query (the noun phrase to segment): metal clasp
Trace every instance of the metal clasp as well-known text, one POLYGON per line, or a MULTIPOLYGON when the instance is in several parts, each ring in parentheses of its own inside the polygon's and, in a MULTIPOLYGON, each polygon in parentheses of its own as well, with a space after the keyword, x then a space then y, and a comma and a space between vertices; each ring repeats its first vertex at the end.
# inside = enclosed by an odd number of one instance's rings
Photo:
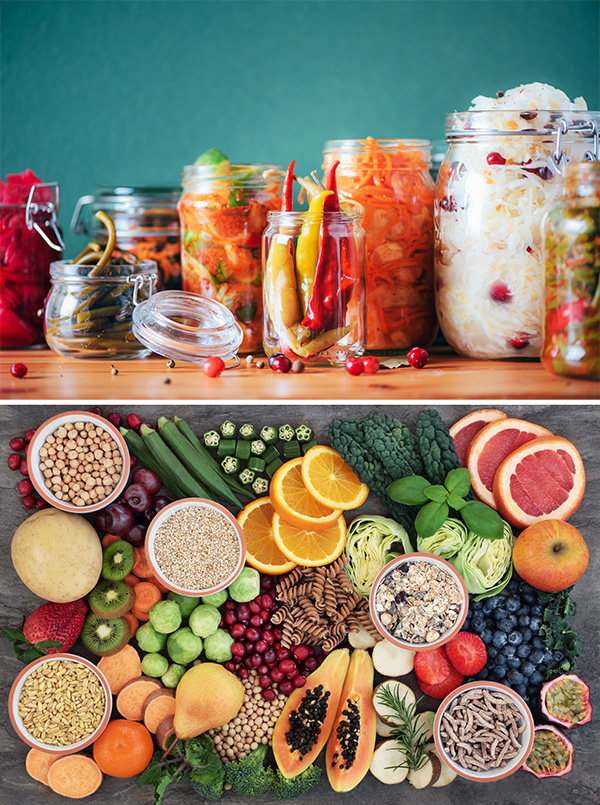
POLYGON ((32 186, 29 193, 25 213, 26 225, 29 230, 34 229, 52 249, 62 252, 66 248, 57 224, 56 217, 60 206, 59 187, 57 183, 40 183, 32 186), (53 192, 53 199, 49 201, 35 201, 36 192, 43 188, 47 188, 53 192), (44 228, 52 230, 56 243, 51 240, 44 228))
POLYGON ((596 161, 600 160, 599 134, 597 124, 595 120, 582 123, 568 123, 563 119, 559 123, 556 135, 556 145, 555 150, 550 159, 553 165, 555 172, 562 175, 562 170, 561 165, 567 162, 566 157, 562 148, 562 137, 568 133, 581 134, 585 136, 593 135, 594 141, 593 150, 585 152, 583 159, 586 161, 596 161))
POLYGON ((139 294, 143 288, 145 280, 148 280, 149 290, 148 297, 151 297, 156 289, 158 279, 158 275, 155 273, 150 274, 132 274, 126 280, 134 285, 133 296, 132 301, 134 306, 140 305, 139 294))

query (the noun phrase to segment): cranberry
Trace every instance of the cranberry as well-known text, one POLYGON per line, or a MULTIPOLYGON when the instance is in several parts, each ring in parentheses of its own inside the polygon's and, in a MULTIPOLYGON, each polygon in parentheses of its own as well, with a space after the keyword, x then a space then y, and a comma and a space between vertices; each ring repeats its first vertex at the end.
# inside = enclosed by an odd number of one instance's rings
POLYGON ((278 668, 272 668, 270 674, 270 676, 273 682, 281 682, 284 678, 284 673, 278 668))
POLYGON ((263 623, 269 619, 269 613, 267 609, 262 608, 259 613, 259 617, 262 619, 263 623))
POLYGON ((202 370, 205 376, 212 378, 219 376, 225 367, 225 363, 222 358, 215 356, 211 356, 204 361, 202 365, 202 370))
POLYGON ((146 525, 135 524, 132 528, 127 531, 122 535, 123 539, 136 547, 140 547, 144 545, 146 532, 146 525))
POLYGON ((127 417, 127 424, 128 428, 136 430, 140 428, 142 423, 142 419, 136 414, 129 414, 127 417))
POLYGON ((249 627, 246 632, 246 638, 250 641, 254 643, 260 640, 260 632, 255 627, 249 627))
POLYGON ((314 646, 307 646, 307 648, 309 655, 315 655, 315 650, 314 646))
POLYGON ((260 596, 256 599, 249 602, 248 607, 251 613, 255 614, 259 614, 261 607, 258 599, 260 596))
POLYGON ((108 415, 108 419, 115 427, 119 428, 122 424, 122 416, 117 412, 112 412, 108 415))
POLYGON ((95 406, 91 408, 91 413, 92 413, 98 416, 103 416, 103 411, 101 407, 99 406, 95 406))
POLYGON ((28 455, 28 451, 30 446, 30 443, 27 443, 24 448, 25 457, 26 456, 28 455))
POLYGON ((244 658, 246 652, 245 648, 241 642, 235 642, 231 647, 231 652, 234 657, 244 658))
POLYGON ((506 159, 498 152, 492 152, 487 155, 486 160, 489 165, 503 165, 506 163, 506 159))
POLYGON ((261 635, 261 639, 266 643, 271 646, 274 641, 274 637, 271 631, 266 628, 262 630, 261 635))
POLYGON ((135 456, 130 456, 130 469, 133 470, 137 465, 138 460, 137 459, 135 456))
POLYGON ((23 458, 20 462, 19 469, 20 473, 24 476, 28 476, 30 474, 29 473, 27 465, 27 461, 23 458))
POLYGON ((273 634, 276 640, 280 641, 283 635, 283 630, 279 627, 275 627, 273 630, 273 634))
POLYGON ((283 679, 278 685, 278 691, 284 695, 289 695, 293 692, 294 688, 293 683, 287 679, 283 679))
POLYGON ((270 674, 269 673, 269 666, 267 666, 264 662, 262 665, 257 668, 257 670, 258 674, 262 676, 270 674))
POLYGON ((278 666, 283 673, 287 675, 289 673, 293 670, 295 670, 296 666, 293 660, 288 658, 284 658, 286 659, 282 659, 278 666))
POLYGON ((308 656, 304 662, 302 667, 303 671, 308 671, 309 673, 313 671, 317 668, 318 663, 317 659, 314 655, 312 656, 308 656))
POLYGON ((429 358, 428 352, 424 349, 419 347, 415 347, 409 351, 407 355, 407 359, 409 363, 413 368, 420 369, 424 367, 427 363, 429 358))
POLYGON ((247 655, 248 654, 252 653, 254 650, 254 643, 251 641, 247 639, 246 638, 243 642, 247 655))
POLYGON ((35 435, 36 431, 35 429, 31 429, 26 432, 25 436, 26 442, 30 442, 34 435, 35 435))
POLYGON ((263 698, 267 701, 271 702, 275 700, 277 693, 271 688, 263 690, 262 690, 261 694, 263 698))
POLYGON ((19 469, 22 460, 20 455, 16 453, 12 453, 8 458, 8 468, 14 471, 19 469))
POLYGON ((348 373, 352 375, 357 376, 363 373, 364 369, 364 364, 363 360, 359 357, 354 356, 347 359, 345 363, 345 368, 348 373))
POLYGON ((276 664, 277 660, 276 653, 268 648, 267 650, 263 652, 263 657, 264 661, 267 665, 272 666, 276 664))
POLYGON ((255 627, 262 627, 265 622, 265 618, 260 614, 255 614, 251 616, 250 621, 251 625, 255 627))
POLYGON ((15 437, 9 441, 9 446, 12 451, 19 451, 24 450, 27 443, 23 437, 15 437))
POLYGON ((232 673, 235 672, 236 666, 236 664, 232 661, 226 661, 224 664, 224 668, 232 673))
POLYGON ((30 480, 25 478, 18 483, 17 487, 19 494, 24 495, 30 495, 33 490, 33 486, 30 480))
POLYGON ((253 653, 250 657, 251 663, 253 668, 257 668, 261 666, 263 663, 262 656, 257 653, 253 653))
POLYGON ((36 509, 41 510, 49 507, 50 504, 45 500, 42 498, 38 498, 36 501, 36 509))
POLYGON ((266 675, 261 675, 259 679, 259 685, 264 689, 270 688, 272 683, 272 681, 270 677, 266 675))
POLYGON ((237 671, 237 676, 241 679, 246 680, 244 679, 248 679, 249 675, 249 670, 245 666, 241 666, 237 671))
POLYGON ((301 661, 305 660, 309 656, 309 652, 307 647, 303 645, 298 645, 293 648, 293 654, 296 660, 301 661))
POLYGON ((223 616, 221 616, 221 619, 220 619, 218 628, 223 629, 226 625, 225 621, 223 616))
POLYGON ((27 495, 22 498, 22 502, 24 506, 28 509, 31 509, 35 507, 36 501, 34 497, 30 495, 27 495))
POLYGON ((236 601, 231 600, 227 600, 225 604, 225 610, 231 610, 236 609, 237 605, 236 601))
POLYGON ((490 295, 493 300, 498 302, 505 303, 512 301, 512 295, 507 285, 500 282, 493 285, 490 291, 490 295))
POLYGON ((270 368, 274 371, 281 373, 285 373, 289 372, 292 366, 292 362, 287 356, 283 355, 274 355, 269 361, 270 368))
POLYGON ((374 356, 368 356, 363 359, 364 371, 368 374, 373 374, 377 372, 380 368, 380 364, 378 358, 374 356))
POLYGON ((519 333, 513 338, 508 341, 515 349, 520 350, 528 346, 530 342, 529 337, 527 333, 519 333))
MULTIPOLYGON (((246 632, 246 627, 241 623, 235 622, 231 627, 229 631, 231 636, 236 640, 243 638, 246 632)), ((225 622, 227 625, 227 620, 225 616, 225 622)), ((231 614, 229 611, 227 615, 231 614)))
POLYGON ((274 585, 274 577, 266 575, 262 575, 260 579, 260 583, 262 588, 266 590, 272 589, 274 585))
POLYGON ((268 594, 263 594, 260 598, 261 607, 266 610, 270 610, 274 604, 274 600, 272 596, 268 594))
POLYGON ((254 667, 252 663, 252 661, 250 655, 247 655, 243 660, 243 664, 245 668, 250 669, 254 667))
POLYGON ((296 688, 303 688, 306 683, 306 679, 303 675, 299 674, 293 678, 292 683, 295 689, 296 688))
POLYGON ((267 649, 268 647, 267 643, 263 640, 258 640, 255 645, 255 650, 259 653, 263 654, 267 649))
POLYGON ((244 604, 239 604, 236 609, 236 615, 238 620, 244 622, 249 620, 250 616, 250 612, 248 607, 244 604))
POLYGON ((149 508, 151 503, 151 494, 146 488, 139 483, 133 483, 125 489, 122 497, 124 502, 133 512, 141 514, 149 508))
POLYGON ((24 378, 29 370, 26 365, 22 363, 15 363, 11 365, 10 370, 11 375, 16 378, 24 378))
POLYGON ((277 659, 281 661, 284 660, 288 659, 290 657, 290 653, 289 649, 285 648, 279 648, 276 653, 277 655, 277 659))
POLYGON ((281 643, 280 641, 275 641, 272 645, 272 649, 276 652, 280 649, 282 648, 281 643))
MULTIPOLYGON (((139 467, 132 473, 132 480, 133 484, 142 486, 152 496, 156 496, 160 490, 162 485, 160 478, 152 471, 144 467, 139 467)), ((155 509, 156 507, 155 503, 153 499, 152 503, 155 509)))

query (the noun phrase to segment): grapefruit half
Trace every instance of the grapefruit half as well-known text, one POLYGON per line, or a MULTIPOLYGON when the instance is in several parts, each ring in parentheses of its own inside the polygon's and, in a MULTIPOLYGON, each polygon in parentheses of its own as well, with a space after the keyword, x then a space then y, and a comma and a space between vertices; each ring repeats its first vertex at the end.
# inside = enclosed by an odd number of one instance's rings
POLYGON ((585 487, 585 473, 581 456, 573 444, 565 438, 551 436, 532 440, 513 451, 502 463, 495 474, 493 489, 499 513, 514 527, 523 528, 549 518, 567 520, 579 506, 585 487))
POLYGON ((511 418, 504 418, 491 423, 482 428, 474 437, 467 451, 467 461, 466 465, 470 472, 473 491, 480 500, 494 508, 498 509, 493 492, 494 477, 499 466, 515 449, 536 438, 554 435, 544 427, 523 420, 511 418))
POLYGON ((507 418, 507 414, 499 409, 484 409, 472 412, 459 420, 450 428, 449 432, 453 439, 454 444, 461 466, 466 467, 466 458, 468 449, 475 435, 487 425, 495 421, 507 418))

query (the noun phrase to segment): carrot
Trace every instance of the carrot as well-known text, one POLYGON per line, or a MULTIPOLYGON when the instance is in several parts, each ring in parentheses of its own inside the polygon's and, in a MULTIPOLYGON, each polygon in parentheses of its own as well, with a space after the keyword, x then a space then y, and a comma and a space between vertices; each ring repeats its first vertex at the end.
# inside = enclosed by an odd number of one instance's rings
POLYGON ((149 613, 138 609, 134 606, 131 611, 131 615, 139 621, 145 622, 149 620, 149 613))
POLYGON ((150 677, 140 676, 125 684, 117 696, 116 703, 117 709, 124 718, 135 721, 141 721, 143 717, 143 706, 147 697, 154 691, 163 688, 160 681, 150 677))
POLYGON ((147 561, 144 547, 134 547, 135 562, 132 572, 140 578, 145 579, 154 578, 153 573, 151 568, 147 561))
POLYGON ((167 594, 170 592, 169 588, 164 585, 161 580, 156 577, 152 579, 152 582, 162 593, 167 594))
POLYGON ((83 798, 91 795, 97 790, 103 780, 103 776, 99 767, 92 758, 84 754, 79 753, 62 757, 55 761, 48 770, 48 784, 55 793, 68 798, 83 798))
POLYGON ((135 609, 139 611, 149 612, 153 605, 162 599, 162 593, 154 583, 147 581, 139 583, 134 589, 135 597, 135 609))
POLYGON ((156 733, 158 727, 162 720, 169 716, 173 716, 175 712, 175 694, 173 690, 169 689, 163 689, 152 692, 146 699, 143 706, 143 721, 149 732, 156 733))
POLYGON ((134 587, 138 584, 140 583, 141 579, 137 576, 132 573, 131 573, 126 576, 124 580, 129 586, 134 587))
POLYGON ((105 534, 102 538, 101 543, 103 548, 105 548, 109 545, 113 543, 122 539, 122 537, 110 534, 105 534))
MULTIPOLYGON (((126 683, 141 676, 141 662, 140 657, 136 649, 127 643, 118 653, 108 656, 103 656, 98 663, 98 667, 105 676, 108 682, 112 693, 116 696, 126 683)), ((132 628, 132 635, 135 633, 132 628)))
POLYGON ((31 748, 26 757, 26 770, 30 777, 48 786, 48 771, 51 765, 59 758, 66 755, 59 753, 50 753, 41 751, 35 748, 31 748))
POLYGON ((138 618, 134 615, 132 611, 126 613, 122 616, 124 620, 128 622, 131 628, 131 632, 130 639, 135 636, 136 633, 139 626, 138 618))

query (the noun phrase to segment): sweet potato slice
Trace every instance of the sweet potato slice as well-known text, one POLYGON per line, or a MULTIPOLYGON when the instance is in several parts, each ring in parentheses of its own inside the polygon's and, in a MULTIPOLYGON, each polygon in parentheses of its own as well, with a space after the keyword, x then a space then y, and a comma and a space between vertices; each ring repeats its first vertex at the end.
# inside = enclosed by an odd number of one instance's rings
POLYGON ((171 689, 166 688, 152 692, 145 701, 143 707, 143 721, 149 732, 156 733, 158 727, 161 721, 167 717, 174 715, 175 709, 175 692, 171 689))
POLYGON ((65 756, 65 754, 44 752, 35 748, 31 748, 26 757, 26 770, 31 778, 48 786, 48 771, 51 765, 59 758, 65 756))
POLYGON ((98 663, 98 667, 104 674, 109 684, 112 694, 117 695, 121 690, 125 684, 134 679, 139 678, 142 674, 140 657, 136 649, 131 645, 127 644, 117 654, 102 657, 98 663))
POLYGON ((84 754, 79 753, 61 757, 53 763, 48 770, 48 785, 56 793, 67 798, 79 799, 89 796, 95 792, 101 784, 103 777, 101 770, 92 758, 84 754))
POLYGON ((153 692, 163 687, 161 681, 150 677, 140 676, 125 684, 117 696, 116 703, 118 712, 126 719, 137 721, 142 721, 143 715, 143 706, 147 697, 153 692))
POLYGON ((167 747, 167 742, 169 739, 169 744, 171 743, 170 738, 175 734, 174 725, 174 718, 172 714, 163 719, 158 725, 156 732, 156 740, 161 749, 166 751, 167 747))

